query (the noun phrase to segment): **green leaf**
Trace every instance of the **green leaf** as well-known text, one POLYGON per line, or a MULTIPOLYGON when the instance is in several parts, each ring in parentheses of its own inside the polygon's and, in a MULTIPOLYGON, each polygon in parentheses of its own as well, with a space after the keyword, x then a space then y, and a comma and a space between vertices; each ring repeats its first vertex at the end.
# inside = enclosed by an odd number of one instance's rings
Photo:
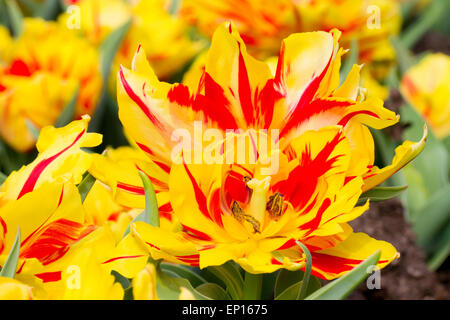
MULTIPOLYGON (((298 283, 301 282, 304 276, 304 272, 300 270, 296 271, 289 271, 285 269, 281 269, 275 281, 274 294, 275 297, 279 296, 280 294, 293 285, 298 283)), ((294 299, 296 299, 297 295, 296 295, 294 299)), ((300 291, 300 286, 298 288, 300 291)))
POLYGON ((144 211, 149 224, 155 227, 159 227, 160 225, 159 213, 157 201, 155 192, 152 184, 148 176, 144 173, 140 171, 139 174, 143 182, 145 193, 145 201, 146 207, 144 211))
POLYGON ((76 89, 74 94, 71 99, 66 105, 60 115, 56 121, 54 126, 57 128, 63 127, 70 123, 74 118, 75 110, 80 88, 79 84, 76 89))
POLYGON ((13 36, 17 38, 18 37, 22 34, 23 30, 23 15, 18 5, 15 1, 11 0, 5 0, 6 6, 7 11, 11 28, 13 36))
POLYGON ((84 202, 89 192, 94 184, 96 180, 96 178, 89 173, 87 173, 87 174, 78 186, 78 189, 81 197, 81 201, 84 202))
POLYGON ((114 277, 116 282, 120 283, 123 289, 125 290, 129 288, 131 284, 130 280, 125 277, 118 272, 114 270, 112 270, 111 273, 114 277))
POLYGON ((11 250, 0 272, 0 277, 3 277, 14 278, 17 267, 18 262, 21 243, 20 227, 18 227, 15 240, 11 250))
POLYGON ((196 286, 196 291, 209 298, 213 300, 229 300, 231 299, 227 292, 220 286, 214 283, 204 283, 197 287, 196 286))
POLYGON ((6 27, 8 27, 8 16, 6 7, 6 3, 2 0, 0 0, 0 24, 6 27))
POLYGON ((405 20, 409 17, 420 0, 408 0, 410 1, 405 1, 401 3, 401 6, 402 16, 404 19, 405 20))
POLYGON ((348 296, 368 275, 367 270, 368 267, 376 265, 380 258, 381 251, 379 250, 373 254, 353 269, 340 278, 329 283, 325 286, 316 291, 312 295, 307 296, 305 300, 341 300, 348 296))
POLYGON ((344 62, 340 72, 340 76, 341 84, 343 83, 354 65, 358 63, 359 53, 359 47, 357 39, 353 39, 351 43, 351 46, 349 55, 344 62))
POLYGON ((107 83, 109 76, 112 64, 114 60, 116 53, 120 46, 127 32, 131 25, 131 20, 130 20, 110 34, 102 43, 100 46, 101 66, 101 73, 103 77, 104 85, 107 83))
POLYGON ((20 2, 22 8, 25 8, 25 12, 26 14, 30 13, 32 16, 36 16, 38 11, 41 7, 42 4, 40 4, 34 0, 21 0, 17 1, 20 2))
POLYGON ((420 245, 424 247, 427 252, 431 252, 429 248, 432 248, 435 237, 439 234, 443 226, 446 226, 450 221, 450 184, 449 184, 432 195, 426 205, 418 212, 414 214, 412 222, 414 230, 417 236, 417 240, 420 245))
POLYGON ((402 74, 406 72, 409 68, 415 64, 415 62, 414 58, 412 54, 404 44, 396 37, 391 37, 391 43, 395 49, 397 62, 400 68, 400 70, 402 74))
POLYGON ((175 300, 179 299, 180 292, 182 287, 186 288, 192 293, 196 300, 210 300, 210 298, 197 291, 191 284, 187 279, 181 278, 174 278, 169 276, 162 271, 158 263, 156 266, 156 273, 157 283, 156 287, 158 297, 163 300, 175 300))
POLYGON ((368 199, 372 202, 384 201, 390 199, 394 198, 398 196, 409 187, 406 184, 405 186, 389 187, 376 187, 370 190, 369 190, 361 195, 358 201, 358 205, 364 204, 368 199))
POLYGON ((0 173, 0 186, 6 181, 7 177, 6 175, 1 172, 0 173))
POLYGON ((189 280, 192 285, 192 286, 197 287, 208 282, 208 281, 194 271, 191 267, 183 265, 168 263, 163 263, 165 262, 161 263, 161 269, 165 272, 171 271, 174 274, 181 278, 185 278, 185 279, 189 280))
MULTIPOLYGON (((446 147, 443 142, 436 138, 432 129, 428 128, 428 138, 424 149, 422 152, 412 163, 423 175, 428 189, 430 189, 431 193, 440 189, 449 182, 448 175, 448 163, 449 157, 446 147)), ((401 122, 409 126, 404 131, 404 139, 413 141, 417 141, 423 135, 423 128, 425 124, 425 120, 421 117, 413 107, 409 105, 406 105, 400 108, 401 122)))
POLYGON ((450 254, 450 221, 441 236, 437 237, 436 242, 432 256, 428 262, 428 266, 432 271, 436 271, 442 264, 450 254))
POLYGON ((26 124, 27 128, 35 140, 37 141, 39 137, 40 133, 40 129, 34 125, 35 124, 28 119, 25 119, 26 124))
POLYGON ((112 65, 117 52, 127 32, 131 25, 131 20, 126 23, 114 31, 104 40, 100 46, 99 50, 100 54, 100 69, 102 76, 103 80, 102 93, 99 102, 98 106, 92 119, 89 126, 90 130, 98 132, 103 121, 104 115, 107 111, 106 109, 108 106, 108 95, 107 91, 108 84, 108 80, 111 70, 112 65))
POLYGON ((308 249, 304 244, 299 241, 296 241, 297 245, 299 245, 303 251, 306 257, 306 265, 304 277, 302 281, 302 284, 301 289, 298 295, 297 300, 301 300, 305 298, 308 289, 310 277, 311 277, 312 262, 312 258, 310 253, 308 249))
MULTIPOLYGON (((410 219, 415 219, 415 215, 421 214, 423 208, 430 199, 433 196, 449 184, 448 171, 449 173, 449 155, 445 145, 438 139, 434 136, 433 131, 429 129, 427 142, 423 151, 414 161, 404 168, 403 173, 406 182, 410 187, 405 193, 410 219)), ((403 124, 408 126, 404 131, 404 140, 415 141, 421 136, 425 120, 417 113, 413 107, 409 105, 404 105, 400 110, 401 120, 403 124)))
POLYGON ((245 300, 260 300, 261 298, 262 287, 263 279, 263 274, 254 274, 249 272, 245 272, 244 284, 243 291, 243 295, 242 299, 245 300))
POLYGON ((243 291, 244 281, 242 276, 238 270, 232 265, 232 262, 228 262, 220 266, 211 266, 206 269, 218 278, 222 280, 226 287, 228 292, 233 300, 238 300, 242 299, 243 295, 243 291))
MULTIPOLYGON (((303 281, 299 281, 299 282, 292 284, 282 292, 274 298, 276 299, 274 300, 297 300, 299 296, 301 289, 303 285, 303 281)), ((320 280, 316 277, 312 276, 310 280, 306 291, 306 295, 308 295, 308 296, 316 291, 321 288, 321 284, 320 280)))
POLYGON ((44 19, 49 20, 53 20, 57 18, 57 17, 61 11, 61 1, 59 0, 45 0, 34 13, 34 16, 38 16, 43 18, 44 19))
POLYGON ((424 34, 436 24, 448 11, 447 4, 448 6, 448 0, 433 0, 430 4, 424 13, 421 14, 419 18, 402 33, 401 40, 403 46, 407 48, 411 48, 413 46, 422 38, 424 34))
POLYGON ((130 226, 134 223, 140 221, 147 223, 155 227, 159 227, 160 226, 158 206, 156 196, 153 186, 148 177, 145 173, 139 171, 139 174, 143 182, 145 193, 145 201, 146 207, 144 211, 138 215, 131 221, 126 230, 123 236, 124 238, 130 231, 130 226))

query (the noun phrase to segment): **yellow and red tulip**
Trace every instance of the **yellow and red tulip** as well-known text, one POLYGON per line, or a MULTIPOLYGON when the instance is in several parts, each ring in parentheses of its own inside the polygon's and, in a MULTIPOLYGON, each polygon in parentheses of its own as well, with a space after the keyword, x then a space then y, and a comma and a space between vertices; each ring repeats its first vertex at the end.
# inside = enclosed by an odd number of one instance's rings
POLYGON ((424 117, 438 138, 446 138, 450 133, 450 90, 449 86, 450 80, 450 56, 440 53, 429 54, 419 63, 408 70, 401 81, 400 90, 405 98, 415 109, 420 114, 424 117))
POLYGON ((282 39, 286 37, 293 32, 298 31, 300 20, 293 0, 231 0, 233 1, 221 0, 212 1, 204 0, 184 0, 181 5, 180 16, 190 24, 195 26, 204 34, 209 38, 211 37, 218 26, 223 23, 229 21, 233 21, 240 33, 242 38, 248 47, 251 53, 260 57, 267 57, 278 52, 282 39))
MULTIPOLYGON (((222 25, 215 33, 199 81, 189 81, 190 85, 161 83, 149 65, 141 47, 133 59, 132 70, 121 68, 118 77, 119 116, 126 132, 151 161, 170 172, 168 188, 173 212, 183 227, 180 231, 163 229, 140 222, 134 224, 126 240, 128 245, 134 247, 136 255, 146 250, 154 258, 203 267, 221 264, 232 259, 252 273, 272 272, 280 268, 297 269, 305 267, 305 258, 295 241, 305 243, 313 254, 313 273, 327 280, 342 275, 378 249, 383 250, 379 266, 383 267, 399 255, 390 244, 351 231, 347 223, 367 210, 368 204, 361 207, 355 206, 360 194, 381 183, 420 153, 427 135, 418 143, 407 142, 397 149, 392 165, 382 169, 375 167, 373 139, 367 126, 379 130, 397 123, 398 115, 384 108, 381 99, 363 97, 359 92, 360 66, 355 65, 344 82, 339 86, 339 67, 343 52, 338 43, 340 33, 336 31, 293 34, 283 41, 275 75, 271 71, 268 64, 256 60, 247 53, 245 45, 233 25, 222 25), (191 164, 182 153, 183 163, 173 164, 171 155, 176 143, 171 138, 175 129, 181 128, 195 136, 195 121, 201 121, 205 129, 215 128, 224 133, 228 130, 253 130, 257 135, 262 129, 279 130, 279 151, 271 150, 280 159, 280 172, 262 173, 259 166, 191 164), (271 214, 270 209, 276 202, 277 214, 271 214)), ((253 153, 257 158, 261 151, 254 147, 253 153)))
MULTIPOLYGON (((358 41, 361 62, 381 62, 392 61, 395 57, 395 53, 389 41, 389 37, 399 33, 401 25, 401 20, 400 5, 397 1, 383 0, 368 1, 364 0, 352 0, 340 1, 336 0, 320 1, 310 1, 298 0, 296 2, 301 17, 302 31, 313 31, 320 30, 327 31, 337 27, 342 33, 342 40, 344 47, 350 47, 350 42, 354 39, 358 41)), ((386 70, 383 72, 379 71, 378 73, 386 74, 386 70)))
POLYGON ((101 88, 101 76, 99 70, 99 61, 97 51, 87 40, 77 37, 73 32, 61 27, 59 24, 38 19, 26 18, 24 22, 24 32, 18 39, 12 40, 6 59, 0 63, 0 136, 15 149, 22 152, 31 149, 34 145, 35 139, 29 130, 26 121, 30 121, 35 127, 40 128, 54 124, 67 104, 75 94, 78 87, 80 88, 76 105, 75 117, 78 118, 85 114, 92 114, 96 108, 101 88))
POLYGON ((20 226, 22 237, 16 278, 33 288, 34 297, 41 299, 123 299, 123 289, 111 274, 111 269, 107 263, 115 249, 116 243, 113 233, 108 226, 100 227, 92 224, 90 217, 83 208, 90 206, 82 204, 80 195, 76 186, 93 161, 92 155, 81 150, 82 147, 92 147, 101 143, 101 135, 86 132, 90 118, 86 117, 61 128, 46 127, 42 130, 37 146, 40 152, 35 161, 17 172, 13 172, 1 187, 0 221, 2 226, 0 236, 0 263, 3 264, 14 240, 14 231, 20 226))
MULTIPOLYGON (((118 0, 83 0, 76 3, 80 10, 80 24, 81 32, 96 45, 100 44, 110 33, 131 20, 131 25, 117 53, 113 66, 114 74, 119 68, 120 64, 128 65, 131 60, 137 46, 142 46, 146 50, 148 58, 159 77, 166 79, 178 71, 192 59, 203 46, 201 42, 191 40, 185 23, 176 16, 171 15, 168 11, 168 0, 139 1, 129 2, 118 0)), ((67 23, 67 15, 63 15, 62 22, 67 23)))

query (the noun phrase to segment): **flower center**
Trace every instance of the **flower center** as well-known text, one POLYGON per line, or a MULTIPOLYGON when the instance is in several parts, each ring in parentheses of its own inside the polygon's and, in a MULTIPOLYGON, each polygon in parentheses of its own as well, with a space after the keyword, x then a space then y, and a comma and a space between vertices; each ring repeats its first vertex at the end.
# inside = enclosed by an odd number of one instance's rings
POLYGON ((267 195, 270 185, 271 177, 266 177, 262 179, 244 177, 247 187, 252 190, 250 201, 244 210, 237 201, 233 201, 230 208, 233 215, 240 223, 249 222, 253 227, 254 233, 261 233, 261 227, 263 224, 267 211, 272 219, 277 219, 282 215, 283 202, 283 198, 282 194, 278 192, 270 196, 267 202, 267 195))

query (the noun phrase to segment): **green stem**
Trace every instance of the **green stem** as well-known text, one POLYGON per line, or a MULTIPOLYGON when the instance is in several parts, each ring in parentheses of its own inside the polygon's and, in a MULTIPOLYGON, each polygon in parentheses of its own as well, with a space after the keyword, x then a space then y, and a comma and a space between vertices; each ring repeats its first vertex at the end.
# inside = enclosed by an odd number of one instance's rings
POLYGON ((262 284, 263 278, 263 274, 254 274, 247 272, 245 274, 244 286, 243 295, 243 300, 260 300, 261 296, 262 284))

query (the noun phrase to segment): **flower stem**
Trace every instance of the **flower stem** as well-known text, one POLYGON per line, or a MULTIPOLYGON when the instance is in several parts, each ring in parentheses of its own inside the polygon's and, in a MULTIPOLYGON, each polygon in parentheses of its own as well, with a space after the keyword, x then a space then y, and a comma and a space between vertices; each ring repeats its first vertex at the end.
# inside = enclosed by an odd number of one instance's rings
POLYGON ((243 300, 259 300, 261 297, 262 284, 263 278, 263 274, 254 274, 247 272, 246 271, 245 275, 243 295, 243 300))

